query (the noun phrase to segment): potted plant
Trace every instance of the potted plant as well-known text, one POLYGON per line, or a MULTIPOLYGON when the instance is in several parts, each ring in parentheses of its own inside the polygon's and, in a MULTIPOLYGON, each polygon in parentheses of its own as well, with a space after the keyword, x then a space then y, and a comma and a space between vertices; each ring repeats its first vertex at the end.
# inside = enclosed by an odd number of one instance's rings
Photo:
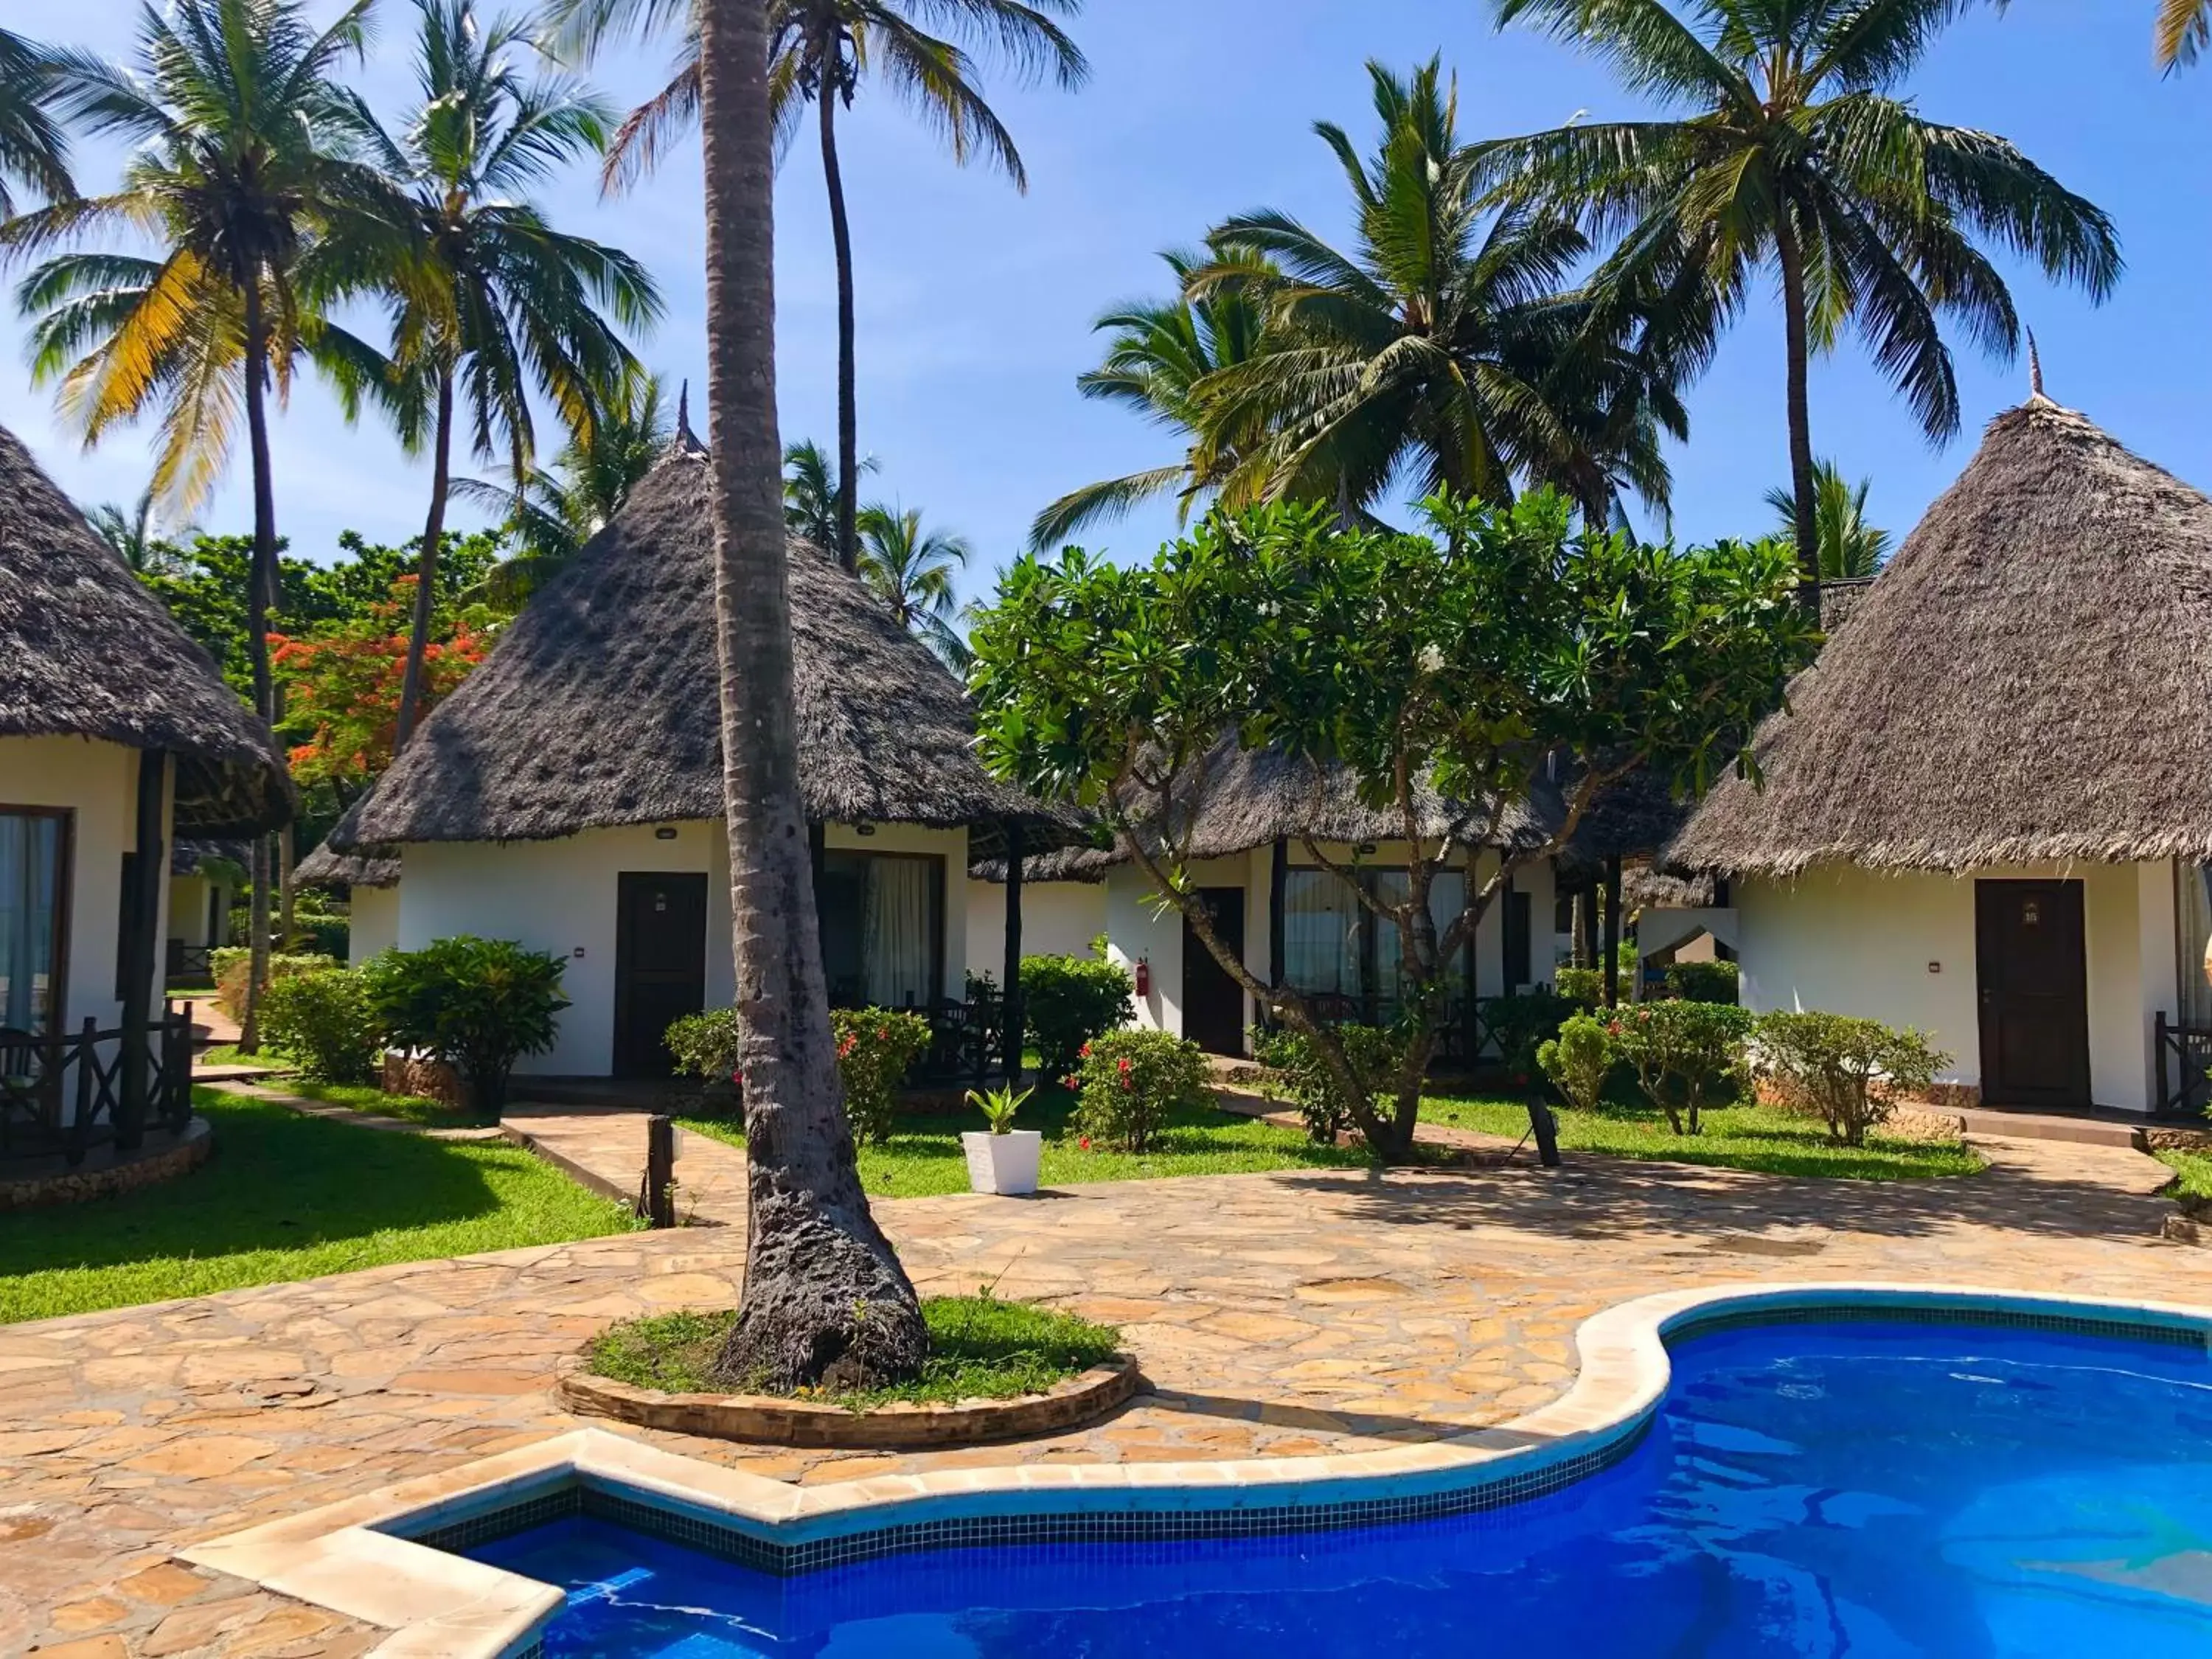
POLYGON ((1018 1095, 1009 1087, 990 1091, 968 1091, 967 1101, 982 1112, 989 1127, 985 1132, 963 1132, 962 1137, 973 1191, 1003 1195, 1034 1194, 1038 1184, 1042 1132, 1013 1128, 1014 1119, 1034 1090, 1024 1090, 1018 1095))

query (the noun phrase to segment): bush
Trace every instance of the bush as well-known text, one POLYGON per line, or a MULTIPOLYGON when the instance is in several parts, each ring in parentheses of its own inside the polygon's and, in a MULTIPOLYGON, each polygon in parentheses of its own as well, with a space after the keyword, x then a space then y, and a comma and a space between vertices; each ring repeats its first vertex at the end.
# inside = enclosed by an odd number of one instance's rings
POLYGON ((526 949, 516 942, 460 935, 441 939, 417 951, 383 951, 362 969, 374 1012, 392 1042, 452 1064, 467 1085, 471 1105, 478 1114, 495 1116, 504 1106, 513 1066, 521 1056, 550 1049, 557 1039, 556 1014, 571 1005, 559 994, 565 957, 526 949))
POLYGON ((1606 1024, 1587 1012, 1576 1014, 1561 1024, 1557 1036, 1539 1045, 1536 1055, 1538 1065, 1571 1105, 1587 1110, 1596 1108, 1618 1057, 1606 1024))
MULTIPOLYGON (((1255 1057, 1274 1073, 1268 1090, 1294 1105, 1304 1118, 1310 1137, 1317 1143, 1332 1144, 1339 1133, 1355 1121, 1354 1106, 1310 1036, 1285 1028, 1255 1032, 1255 1057)), ((1381 1101, 1395 1096, 1396 1074, 1404 1060, 1405 1042, 1395 1030, 1349 1023, 1333 1028, 1363 1089, 1364 1103, 1371 1110, 1382 1110, 1381 1101)))
POLYGON ((677 1075, 699 1078, 706 1083, 702 1110, 706 1115, 739 1115, 742 1111, 740 1052, 738 1017, 734 1009, 717 1009, 684 1016, 670 1024, 664 1035, 664 1043, 672 1057, 677 1075))
MULTIPOLYGON (((220 947, 210 951, 210 967, 216 988, 215 996, 216 1006, 233 1020, 243 1019, 247 978, 250 971, 250 948, 244 946, 220 947)), ((271 954, 270 960, 270 983, 290 975, 332 970, 341 966, 334 957, 319 954, 271 954)))
POLYGON ((1601 969, 1562 966, 1556 969, 1554 976, 1556 990, 1559 995, 1588 1009, 1595 1009, 1603 1002, 1603 981, 1601 969))
POLYGON ((1203 1105, 1206 1099, 1204 1057, 1198 1045, 1159 1030, 1131 1029, 1110 1032, 1094 1040, 1082 1055, 1076 1076, 1080 1098, 1073 1121, 1080 1136, 1128 1152, 1146 1151, 1173 1109, 1203 1105))
POLYGON ((383 1047, 383 1032, 362 974, 335 968, 290 975, 273 981, 265 992, 261 1011, 262 1032, 270 1044, 291 1057, 304 1077, 315 1080, 346 1084, 366 1082, 374 1079, 383 1047))
POLYGON ((1608 1027, 1616 1053, 1633 1068, 1645 1099, 1665 1113, 1674 1133, 1700 1133, 1702 1109, 1733 1097, 1747 1074, 1747 1046, 1755 1024, 1751 1015, 1734 1005, 1670 1000, 1621 1010, 1608 1027))
POLYGON ((1540 1073, 1539 1051, 1543 1044, 1557 1037, 1563 1023, 1583 1009, 1571 998, 1539 988, 1486 1000, 1480 1008, 1484 1022, 1499 1046, 1502 1060, 1516 1082, 1522 1085, 1540 1073))
POLYGON ((1670 995, 1686 1001, 1711 1004, 1736 1004, 1739 1000, 1739 970, 1735 962, 1717 961, 1676 962, 1665 969, 1665 983, 1670 995))
POLYGON ((832 1011, 839 1070, 843 1085, 847 1113, 856 1138, 879 1144, 888 1139, 895 1125, 897 1092, 914 1061, 928 1050, 932 1030, 924 1017, 913 1012, 869 1008, 832 1011))
POLYGON ((1020 997, 1024 1024, 1039 1052, 1043 1076, 1060 1077, 1075 1070, 1085 1045, 1134 1018, 1133 983, 1127 969, 1111 962, 1070 956, 1039 955, 1022 959, 1020 997))
POLYGON ((1853 1146, 1863 1145, 1867 1129, 1887 1120, 1899 1099, 1922 1095, 1952 1056, 1932 1047, 1918 1030, 1891 1028, 1877 1021, 1823 1012, 1778 1012, 1761 1017, 1756 1024, 1756 1066, 1785 1105, 1822 1118, 1833 1141, 1853 1146))

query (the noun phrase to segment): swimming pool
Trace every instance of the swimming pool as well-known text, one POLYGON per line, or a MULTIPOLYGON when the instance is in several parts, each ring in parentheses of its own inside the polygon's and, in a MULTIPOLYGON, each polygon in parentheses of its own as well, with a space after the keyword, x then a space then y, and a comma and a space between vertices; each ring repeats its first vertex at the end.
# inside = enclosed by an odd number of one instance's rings
POLYGON ((1012 1545, 908 1553, 780 1578, 585 1514, 472 1547, 470 1556, 567 1590, 568 1601, 544 1632, 546 1658, 653 1659, 1088 1656, 1510 1655, 1737 1659, 2016 1659, 2108 1653, 2143 1659, 2212 1653, 2212 1361, 2201 1331, 2124 1336, 1991 1325, 1830 1316, 1736 1326, 1671 1340, 1674 1377, 1650 1431, 1620 1462, 1560 1491, 1507 1507, 1401 1525, 1271 1536, 1012 1545))

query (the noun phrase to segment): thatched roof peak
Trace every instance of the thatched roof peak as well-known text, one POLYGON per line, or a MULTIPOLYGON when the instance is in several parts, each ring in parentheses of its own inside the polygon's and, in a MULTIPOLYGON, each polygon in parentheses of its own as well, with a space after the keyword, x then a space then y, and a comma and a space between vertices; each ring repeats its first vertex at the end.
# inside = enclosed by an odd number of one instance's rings
POLYGON ((299 862, 293 872, 295 884, 327 889, 365 887, 385 888, 397 885, 402 877, 401 859, 389 848, 368 848, 340 854, 325 840, 299 862))
POLYGON ((178 834, 222 838, 271 828, 290 817, 294 798, 287 773, 270 734, 159 601, 111 550, 14 434, 0 428, 0 737, 72 736, 171 753, 178 758, 174 829, 178 834))
POLYGON ((2212 499, 2130 452, 2081 414, 2036 397, 1993 420, 1972 462, 1931 508, 1790 693, 1790 710, 1769 718, 1756 738, 1764 791, 1731 776, 1709 794, 1668 851, 1672 866, 1785 877, 1819 862, 1952 871, 2012 862, 2212 859, 2212 499))
MULTIPOLYGON (((566 571, 533 597, 483 665, 434 712, 390 770, 331 835, 336 850, 417 842, 548 839, 599 827, 718 818, 723 811, 708 470, 704 453, 677 446, 673 446, 566 571)), ((1021 820, 1040 848, 1079 838, 1079 821, 987 775, 975 756, 974 712, 961 685, 925 646, 897 625, 861 584, 811 544, 793 541, 788 559, 801 787, 811 820, 969 826, 975 856, 996 851, 1004 820, 1021 820)))

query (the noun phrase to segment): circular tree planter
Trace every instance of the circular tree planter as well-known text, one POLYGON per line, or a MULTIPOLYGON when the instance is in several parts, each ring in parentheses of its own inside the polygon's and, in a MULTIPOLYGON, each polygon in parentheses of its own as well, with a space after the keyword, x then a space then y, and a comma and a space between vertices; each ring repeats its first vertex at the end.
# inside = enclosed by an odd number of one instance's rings
POLYGON ((1144 1386, 1137 1361, 1126 1354, 1068 1378, 1044 1394, 945 1403, 896 1402, 860 1410, 777 1396, 663 1392, 623 1383, 588 1372, 582 1355, 562 1361, 555 1393, 562 1404, 580 1414, 607 1417, 650 1428, 731 1440, 810 1448, 915 1449, 963 1446, 1054 1433, 1094 1422, 1132 1397, 1144 1386))

